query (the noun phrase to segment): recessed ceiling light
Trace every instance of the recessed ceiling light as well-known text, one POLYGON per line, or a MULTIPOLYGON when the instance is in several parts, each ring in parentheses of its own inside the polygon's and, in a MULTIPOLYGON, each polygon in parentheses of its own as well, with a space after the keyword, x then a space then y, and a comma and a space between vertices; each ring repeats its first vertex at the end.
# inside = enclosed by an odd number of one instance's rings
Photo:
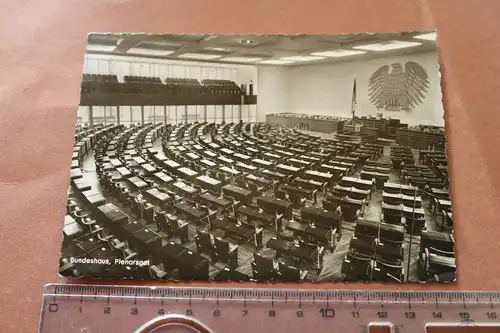
POLYGON ((170 50, 158 50, 154 49, 136 48, 132 48, 128 50, 127 53, 143 55, 147 55, 164 56, 174 53, 174 51, 170 50))
POLYGON ((86 50, 88 51, 103 52, 109 52, 113 51, 116 47, 116 45, 109 45, 91 44, 87 44, 86 50))
POLYGON ((437 40, 437 33, 435 32, 429 32, 431 33, 426 33, 414 36, 413 38, 418 39, 424 40, 435 41, 437 40))
POLYGON ((259 64, 277 65, 285 65, 294 63, 294 61, 288 60, 274 60, 270 59, 272 60, 264 60, 259 62, 259 64))
POLYGON ((182 45, 180 43, 164 41, 151 41, 147 40, 149 41, 142 42, 137 45, 142 46, 143 44, 145 49, 149 45, 153 45, 163 47, 178 47, 182 45))
POLYGON ((228 51, 228 50, 224 48, 214 47, 207 47, 204 49, 208 50, 219 51, 221 52, 228 51))
POLYGON ((386 41, 388 42, 384 42, 373 44, 362 45, 353 47, 355 49, 357 49, 369 51, 384 51, 400 49, 418 46, 422 44, 418 42, 396 41, 386 41))
POLYGON ((262 60, 262 58, 252 57, 228 57, 220 59, 220 61, 237 62, 253 62, 257 61, 262 60))
POLYGON ((285 57, 281 58, 281 60, 296 61, 312 61, 325 59, 325 57, 315 56, 291 56, 289 57, 285 57))
POLYGON ((252 40, 244 39, 245 40, 240 40, 239 43, 243 44, 247 44, 247 45, 256 43, 252 40))
POLYGON ((177 56, 180 58, 198 59, 205 60, 216 59, 221 57, 221 55, 208 54, 196 53, 184 53, 177 56))
POLYGON ((341 57, 357 55, 366 53, 365 51, 349 50, 344 50, 340 49, 342 50, 334 50, 330 51, 318 52, 311 53, 311 55, 316 56, 335 57, 341 57))

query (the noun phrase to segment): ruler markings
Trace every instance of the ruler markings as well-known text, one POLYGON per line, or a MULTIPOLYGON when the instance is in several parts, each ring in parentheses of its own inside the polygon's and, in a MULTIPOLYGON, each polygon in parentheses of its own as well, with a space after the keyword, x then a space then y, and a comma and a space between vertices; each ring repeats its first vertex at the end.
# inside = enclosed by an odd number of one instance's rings
MULTIPOLYGON (((44 308, 48 311, 41 311, 46 323, 51 318, 56 318, 58 313, 68 313, 60 320, 78 320, 78 316, 67 311, 83 312, 103 311, 98 304, 111 304, 104 313, 112 314, 133 315, 139 320, 166 313, 179 313, 191 316, 200 316, 205 320, 210 318, 238 315, 246 318, 262 316, 268 317, 301 318, 289 329, 290 333, 302 329, 301 323, 311 323, 320 332, 321 325, 329 325, 333 328, 348 322, 351 329, 356 326, 365 327, 368 322, 391 321, 396 329, 395 332, 406 333, 418 332, 412 328, 423 323, 449 323, 454 321, 463 326, 474 326, 491 323, 500 324, 500 319, 492 309, 500 301, 497 292, 449 292, 361 291, 301 290, 285 289, 205 288, 90 286, 47 286, 44 293, 44 308), (80 302, 80 308, 60 306, 73 300, 80 302), (161 301, 162 308, 168 301, 168 312, 157 308, 152 301, 161 301), (247 301, 257 300, 262 305, 247 309, 247 301), (125 305, 131 301, 139 305, 131 309, 125 305), (216 306, 217 311, 203 305, 212 303, 216 306), (235 309, 232 302, 243 306, 243 310, 235 309), (388 305, 383 311, 377 311, 377 305, 383 308, 388 305), (320 307, 322 301, 326 301, 326 308, 320 307), (189 308, 180 301, 188 300, 189 308), (343 318, 340 322, 334 318, 343 318), (93 301, 83 303, 88 299, 93 301), (140 302, 146 299, 150 302, 140 302)), ((240 328, 242 333, 253 326, 252 320, 240 328)), ((94 325, 104 325, 102 321, 96 319, 94 325)), ((106 316, 116 321, 119 316, 106 316)), ((52 332, 48 327, 47 331, 41 330, 41 333, 52 332)), ((91 331, 101 331, 96 328, 91 331)), ((422 332, 422 327, 417 331, 422 332)))
POLYGON ((252 290, 241 289, 228 291, 216 290, 207 290, 191 288, 157 288, 152 289, 148 287, 128 288, 113 287, 99 288, 92 286, 84 287, 60 287, 47 290, 46 295, 50 295, 57 300, 61 297, 72 298, 76 296, 86 298, 90 297, 97 298, 108 295, 112 298, 118 297, 127 298, 131 294, 138 299, 155 297, 181 299, 203 297, 208 299, 207 295, 214 295, 221 301, 228 297, 228 299, 242 299, 248 296, 256 296, 262 301, 267 301, 268 298, 273 299, 275 303, 282 301, 286 303, 295 298, 300 298, 302 302, 314 302, 322 298, 330 302, 341 303, 362 302, 375 303, 379 302, 384 304, 408 302, 415 304, 414 300, 420 295, 422 305, 433 299, 438 305, 445 298, 449 304, 465 303, 466 307, 472 304, 487 304, 492 307, 500 302, 498 298, 498 293, 486 293, 480 292, 476 293, 424 292, 416 292, 408 293, 404 292, 392 293, 370 292, 357 291, 353 292, 339 291, 323 291, 277 290, 264 290, 260 289, 252 290))

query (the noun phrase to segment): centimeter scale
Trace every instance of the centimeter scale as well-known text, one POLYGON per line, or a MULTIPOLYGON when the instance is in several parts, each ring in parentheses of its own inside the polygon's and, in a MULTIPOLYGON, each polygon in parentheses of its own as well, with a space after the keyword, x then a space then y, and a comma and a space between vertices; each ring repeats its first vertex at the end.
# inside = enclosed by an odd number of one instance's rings
POLYGON ((61 333, 134 332, 138 333, 155 332, 195 332, 199 333, 234 332, 242 333, 265 332, 280 333, 311 332, 378 332, 410 333, 435 332, 500 332, 500 292, 384 291, 357 291, 237 288, 146 287, 50 284, 44 290, 39 333, 61 333))

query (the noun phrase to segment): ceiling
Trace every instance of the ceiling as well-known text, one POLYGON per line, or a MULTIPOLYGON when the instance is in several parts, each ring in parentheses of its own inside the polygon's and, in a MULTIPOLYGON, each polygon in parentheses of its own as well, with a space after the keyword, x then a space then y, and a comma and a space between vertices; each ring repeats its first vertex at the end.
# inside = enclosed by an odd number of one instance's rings
POLYGON ((348 61, 432 51, 437 50, 436 32, 407 32, 405 33, 369 33, 326 35, 283 34, 265 35, 250 34, 246 35, 186 34, 89 34, 87 46, 87 53, 183 60, 228 63, 289 66, 338 61, 348 61))

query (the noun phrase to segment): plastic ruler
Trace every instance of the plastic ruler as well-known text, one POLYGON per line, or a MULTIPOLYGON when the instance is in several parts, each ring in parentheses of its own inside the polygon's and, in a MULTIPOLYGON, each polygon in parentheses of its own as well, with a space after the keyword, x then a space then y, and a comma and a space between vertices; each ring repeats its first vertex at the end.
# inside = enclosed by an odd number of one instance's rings
POLYGON ((438 333, 451 332, 500 332, 500 292, 390 291, 352 291, 334 290, 242 288, 111 286, 52 284, 44 287, 39 333, 156 332, 165 332, 234 332, 241 333, 268 332, 272 333, 319 332, 367 332, 438 333))

